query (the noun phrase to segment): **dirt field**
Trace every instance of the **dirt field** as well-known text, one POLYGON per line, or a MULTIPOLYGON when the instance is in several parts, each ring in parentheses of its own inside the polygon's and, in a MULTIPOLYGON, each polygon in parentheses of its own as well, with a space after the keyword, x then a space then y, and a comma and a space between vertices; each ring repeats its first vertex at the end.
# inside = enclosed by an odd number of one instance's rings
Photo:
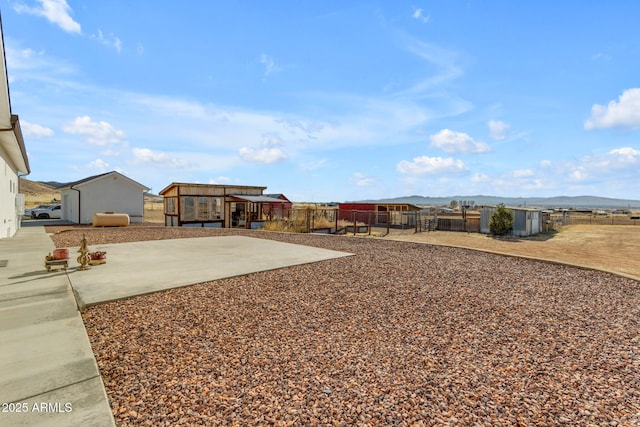
POLYGON ((397 240, 470 248, 499 253, 550 260, 612 272, 628 276, 640 281, 640 226, 582 225, 569 225, 561 228, 558 232, 523 238, 495 238, 477 233, 447 232, 439 231, 415 234, 413 230, 393 231, 387 238, 397 240))
POLYGON ((144 206, 144 222, 158 223, 163 224, 164 222, 163 205, 161 201, 159 202, 150 199, 145 201, 144 206))

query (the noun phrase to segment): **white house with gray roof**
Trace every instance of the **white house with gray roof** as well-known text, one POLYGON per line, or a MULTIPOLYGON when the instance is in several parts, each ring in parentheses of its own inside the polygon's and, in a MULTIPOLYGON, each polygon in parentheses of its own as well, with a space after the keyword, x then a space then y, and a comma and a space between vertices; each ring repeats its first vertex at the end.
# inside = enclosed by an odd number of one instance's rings
POLYGON ((151 189, 115 171, 88 177, 68 184, 60 188, 62 212, 62 219, 68 221, 81 224, 91 224, 95 213, 127 213, 132 223, 144 221, 144 193, 151 189))

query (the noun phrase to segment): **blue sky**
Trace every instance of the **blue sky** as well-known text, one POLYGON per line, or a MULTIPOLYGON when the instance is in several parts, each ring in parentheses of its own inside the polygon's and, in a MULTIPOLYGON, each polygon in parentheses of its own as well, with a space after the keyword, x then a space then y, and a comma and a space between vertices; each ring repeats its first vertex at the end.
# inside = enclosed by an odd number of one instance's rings
POLYGON ((157 192, 173 181, 268 186, 267 192, 284 193, 294 201, 338 201, 415 195, 444 196, 480 194, 517 197, 585 195, 640 199, 640 35, 638 25, 640 2, 514 1, 211 1, 146 1, 2 0, 1 8, 13 114, 19 114, 34 180, 71 181, 115 169, 157 192))

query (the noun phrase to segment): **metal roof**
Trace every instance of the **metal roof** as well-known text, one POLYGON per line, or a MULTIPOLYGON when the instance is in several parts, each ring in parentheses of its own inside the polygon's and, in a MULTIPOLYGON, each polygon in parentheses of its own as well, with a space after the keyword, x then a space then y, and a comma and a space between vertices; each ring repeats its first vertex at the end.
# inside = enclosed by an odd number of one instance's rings
POLYGON ((108 172, 92 176, 73 182, 65 184, 62 188, 61 186, 60 189, 66 189, 70 188, 97 180, 110 175, 117 175, 137 185, 143 189, 143 191, 149 191, 149 188, 131 179, 116 171, 108 172))
POLYGON ((158 193, 162 195, 170 189, 174 187, 180 187, 184 186, 193 187, 208 187, 212 188, 237 189, 243 188, 244 189, 248 188, 253 189, 257 189, 264 190, 268 187, 259 186, 239 185, 213 184, 188 183, 181 182, 173 182, 167 186, 158 193))
POLYGON ((250 202, 259 203, 288 203, 288 201, 272 197, 261 195, 234 195, 229 196, 235 198, 245 200, 250 202))

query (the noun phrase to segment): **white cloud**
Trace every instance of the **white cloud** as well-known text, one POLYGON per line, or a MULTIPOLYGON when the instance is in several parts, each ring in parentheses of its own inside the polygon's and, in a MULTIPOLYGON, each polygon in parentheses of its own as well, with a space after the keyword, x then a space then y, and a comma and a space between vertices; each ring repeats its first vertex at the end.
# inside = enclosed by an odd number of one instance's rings
POLYGON ((300 169, 306 172, 310 172, 319 169, 323 167, 327 164, 327 160, 326 158, 322 158, 316 160, 316 159, 304 162, 299 165, 300 169))
POLYGON ((284 143, 282 139, 278 134, 274 133, 263 134, 261 145, 264 147, 276 147, 284 145, 284 143))
POLYGON ((87 136, 87 142, 92 145, 101 146, 120 144, 125 136, 124 132, 116 129, 109 123, 105 121, 94 122, 89 116, 81 116, 83 117, 78 117, 70 124, 64 127, 63 131, 70 134, 75 134, 87 136))
POLYGON ((119 54, 122 50, 122 42, 120 38, 115 36, 111 33, 107 36, 104 35, 102 31, 98 29, 97 35, 91 35, 91 38, 96 40, 103 45, 109 47, 113 47, 119 54))
MULTIPOLYGON (((72 10, 66 0, 37 0, 39 7, 31 7, 21 3, 14 4, 13 8, 18 13, 24 13, 43 17, 53 24, 56 25, 66 32, 76 34, 82 34, 81 25, 71 17, 72 10)), ((122 42, 120 38, 111 34, 105 35, 99 28, 96 34, 88 35, 89 38, 96 40, 103 45, 113 48, 120 53, 122 49, 122 42)))
POLYGON ((262 135, 261 148, 256 149, 249 147, 241 147, 239 151, 240 157, 244 160, 253 163, 271 164, 280 162, 287 159, 288 155, 279 147, 283 145, 283 142, 280 136, 274 133, 270 133, 262 135))
POLYGON ((224 176, 218 176, 220 177, 212 178, 209 180, 209 184, 229 184, 232 182, 231 178, 224 176))
POLYGON ((366 176, 363 174, 355 171, 349 179, 350 183, 351 183, 357 186, 370 186, 374 184, 374 179, 366 176))
POLYGON ((580 166, 575 169, 569 173, 569 180, 572 181, 576 182, 585 181, 589 176, 588 172, 586 171, 584 167, 580 166))
POLYGON ((29 48, 17 48, 10 45, 5 46, 5 52, 10 81, 11 83, 16 78, 21 80, 54 82, 63 87, 66 92, 71 86, 78 85, 77 81, 68 80, 63 82, 55 78, 61 76, 68 77, 76 74, 76 69, 74 65, 59 59, 50 57, 42 50, 37 51, 29 48))
POLYGON ((110 170, 110 165, 106 162, 99 158, 95 160, 91 162, 90 162, 88 166, 94 169, 96 169, 102 172, 105 172, 110 170))
POLYGON ((490 181, 490 177, 486 174, 482 173, 477 173, 472 176, 471 181, 475 183, 479 183, 488 182, 490 181))
POLYGON ((456 132, 448 129, 443 129, 438 133, 430 137, 432 147, 440 148, 441 149, 448 153, 482 153, 490 150, 488 145, 482 142, 475 141, 472 137, 465 133, 456 132))
POLYGON ((611 150, 608 154, 612 157, 615 163, 619 165, 634 165, 640 162, 640 150, 637 150, 631 147, 624 147, 620 148, 611 150))
POLYGON ((549 168, 553 165, 552 161, 548 160, 544 159, 546 160, 542 160, 539 162, 539 166, 542 168, 549 168))
POLYGON ((636 129, 640 128, 640 88, 632 88, 624 91, 618 99, 618 103, 614 100, 610 101, 607 106, 596 104, 592 105, 592 111, 591 118, 585 121, 584 126, 585 130, 590 130, 615 127, 623 127, 632 129, 636 129))
POLYGON ((37 124, 32 124, 24 120, 20 120, 20 125, 22 132, 25 137, 32 137, 36 138, 41 137, 46 137, 53 136, 55 132, 51 129, 37 124))
POLYGON ((498 140, 504 140, 506 132, 510 126, 506 123, 502 121, 498 121, 490 120, 488 124, 489 129, 491 138, 498 140))
POLYGON ((419 8, 415 8, 413 15, 412 13, 412 18, 420 21, 424 23, 428 23, 430 19, 430 15, 425 15, 423 9, 419 8))
POLYGON ((282 69, 277 66, 276 66, 275 62, 271 56, 265 54, 261 54, 260 57, 260 61, 264 66, 265 67, 264 76, 267 77, 273 74, 280 72, 281 70, 282 69))
POLYGON ((271 164, 280 162, 287 159, 288 157, 281 148, 269 148, 255 149, 247 147, 242 147, 239 151, 240 157, 244 160, 252 163, 256 163, 271 164))
POLYGON ((640 150, 630 147, 621 147, 602 154, 584 156, 579 163, 565 165, 566 174, 571 181, 584 181, 591 179, 595 181, 602 186, 605 181, 613 176, 616 180, 634 179, 640 166, 640 150))
POLYGON ((71 9, 65 0, 37 0, 41 7, 30 7, 21 3, 14 4, 14 10, 19 13, 25 13, 44 17, 50 22, 58 26, 63 30, 67 32, 81 34, 81 25, 70 16, 71 9))
POLYGON ((440 173, 445 173, 443 174, 465 172, 467 168, 462 161, 451 158, 422 156, 416 157, 411 162, 403 160, 397 164, 397 169, 399 173, 414 175, 424 175, 440 173))
POLYGON ((518 169, 520 170, 515 170, 512 172, 512 176, 517 179, 520 178, 526 178, 535 175, 534 171, 530 169, 518 169))
POLYGON ((156 166, 165 167, 173 169, 180 168, 186 168, 190 166, 189 161, 172 156, 165 152, 155 151, 148 148, 133 148, 132 152, 134 157, 134 162, 139 164, 141 163, 152 164, 156 166))
POLYGON ((608 61, 612 59, 613 58, 609 55, 602 52, 595 53, 597 54, 592 55, 591 60, 594 61, 602 60, 603 61, 608 61))
POLYGON ((397 97, 408 96, 413 99, 428 97, 431 104, 435 101, 440 101, 450 109, 455 111, 453 114, 459 114, 471 110, 473 107, 472 103, 458 97, 447 90, 449 83, 463 75, 464 71, 461 65, 462 61, 460 52, 444 49, 437 45, 425 42, 417 39, 409 38, 405 49, 412 53, 429 64, 429 68, 433 68, 434 72, 406 89, 397 92, 393 95, 397 97))

